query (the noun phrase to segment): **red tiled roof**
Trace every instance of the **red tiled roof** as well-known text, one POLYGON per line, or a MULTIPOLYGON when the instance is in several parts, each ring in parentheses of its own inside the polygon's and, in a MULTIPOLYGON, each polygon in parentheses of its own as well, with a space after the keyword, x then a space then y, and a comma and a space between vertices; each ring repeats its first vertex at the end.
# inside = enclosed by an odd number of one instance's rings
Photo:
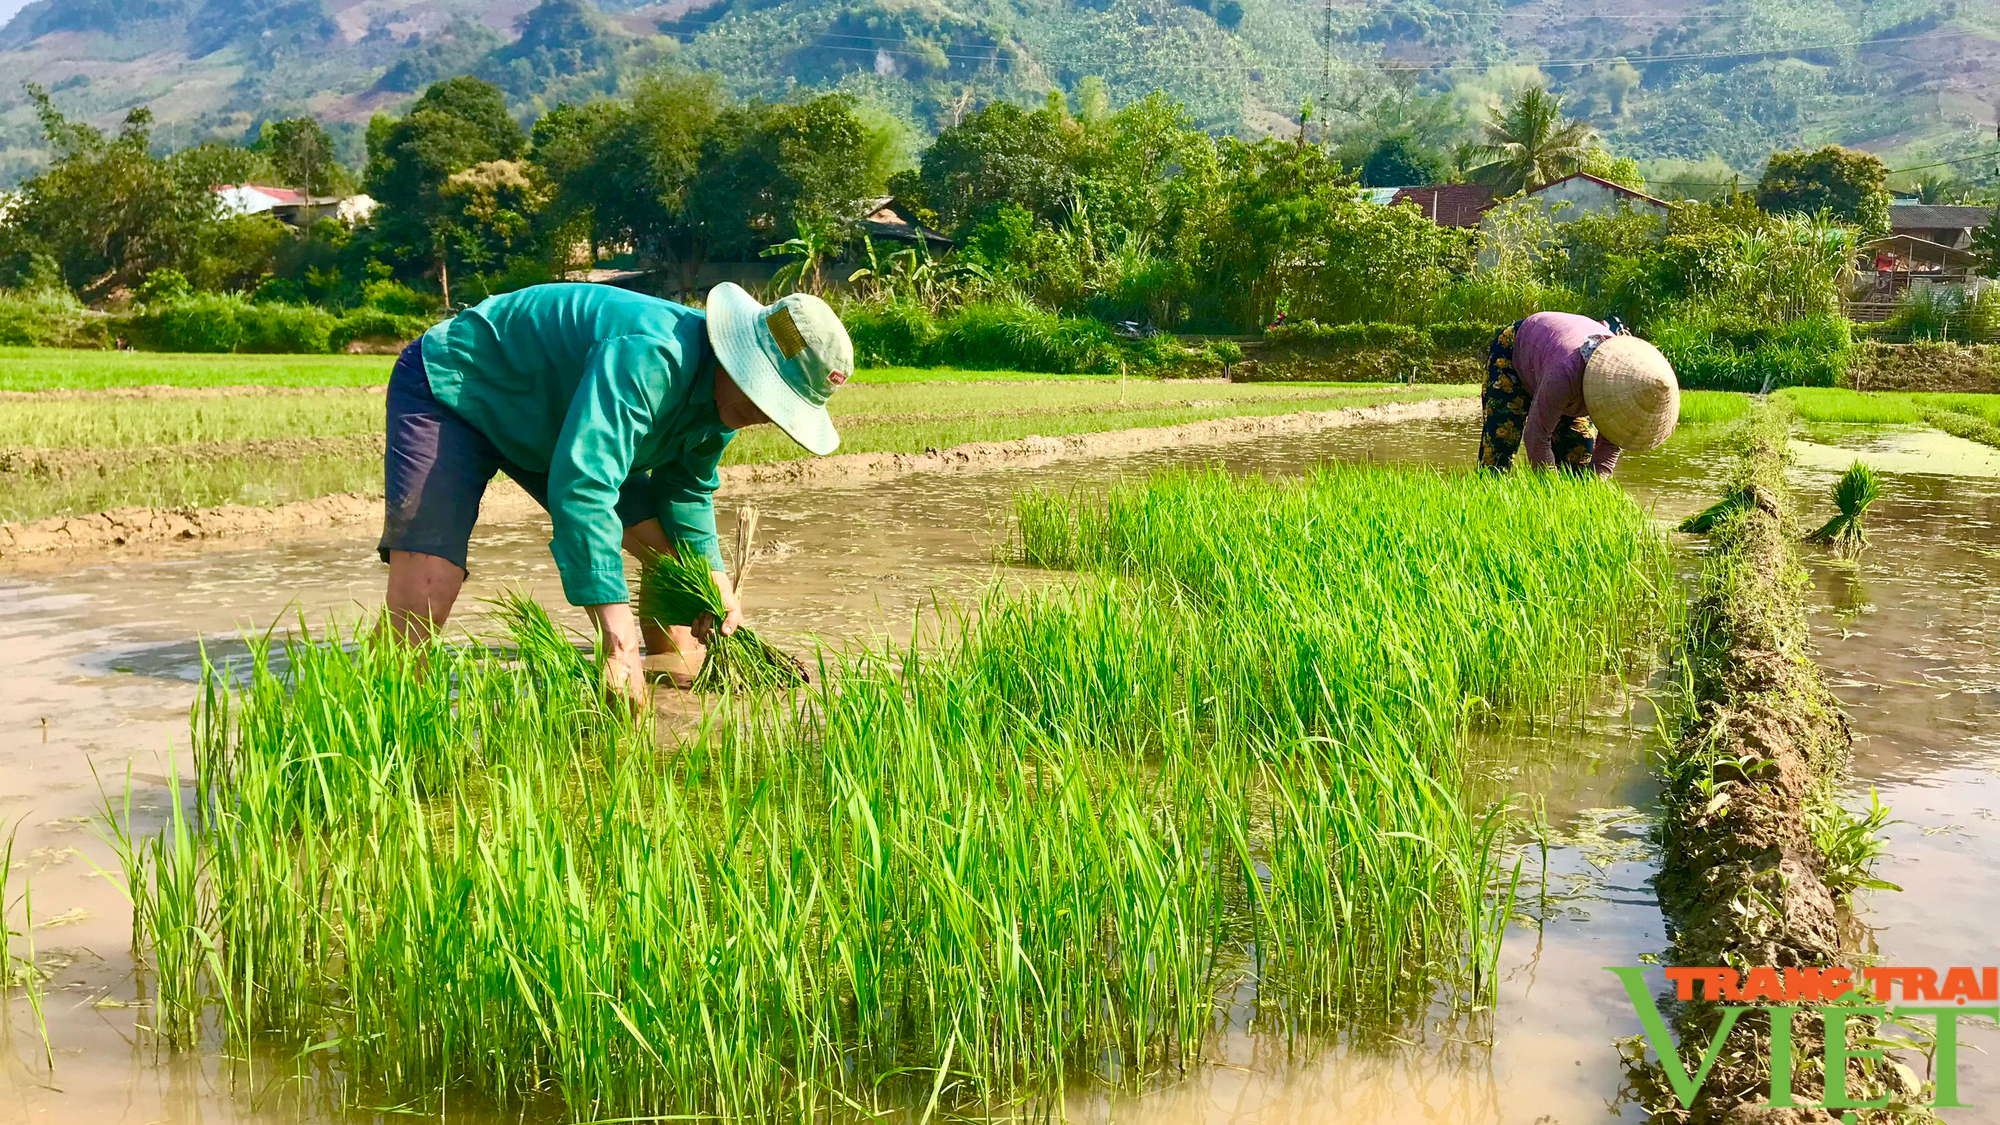
POLYGON ((280 203, 305 203, 308 199, 306 193, 287 188, 249 184, 228 184, 218 185, 214 190, 219 191, 239 189, 258 192, 280 203))
POLYGON ((1415 204, 1424 215, 1442 226, 1469 228, 1479 226, 1484 214, 1494 206, 1496 199, 1492 188, 1478 184, 1449 184, 1405 188, 1398 191, 1391 201, 1392 205, 1408 202, 1415 204))

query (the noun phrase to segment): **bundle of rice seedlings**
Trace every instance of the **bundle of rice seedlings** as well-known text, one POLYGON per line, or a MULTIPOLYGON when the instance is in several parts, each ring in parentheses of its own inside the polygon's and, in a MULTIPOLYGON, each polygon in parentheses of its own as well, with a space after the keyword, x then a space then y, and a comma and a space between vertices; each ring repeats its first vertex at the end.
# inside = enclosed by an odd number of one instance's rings
MULTIPOLYGON (((797 660, 761 639, 748 627, 740 627, 726 636, 717 627, 707 641, 707 656, 692 685, 697 691, 758 690, 796 687, 807 682, 806 670, 797 660)), ((727 614, 707 559, 690 545, 681 544, 652 563, 641 591, 640 615, 667 625, 691 625, 705 613, 719 624, 727 614)))
POLYGON ((1877 476, 1865 463, 1856 460, 1835 485, 1834 498, 1839 512, 1823 526, 1806 537, 1806 542, 1834 546, 1842 555, 1850 557, 1859 553, 1868 543, 1862 521, 1864 513, 1879 495, 1880 488, 1877 476))
POLYGON ((1726 496, 1719 502, 1702 511, 1688 517, 1677 525, 1677 530, 1684 533, 1705 534, 1711 532, 1717 523, 1732 512, 1751 506, 1760 508, 1775 515, 1778 509, 1775 497, 1755 486, 1747 486, 1726 496))
POLYGON ((489 602, 513 639, 522 665, 534 672, 551 676, 588 674, 591 670, 591 660, 562 631, 538 602, 516 589, 489 602))
POLYGON ((1677 526, 1677 530, 1684 533, 1705 534, 1713 530, 1714 526, 1730 513, 1745 506, 1749 499, 1749 490, 1745 489, 1729 494, 1712 506, 1686 518, 1677 526))

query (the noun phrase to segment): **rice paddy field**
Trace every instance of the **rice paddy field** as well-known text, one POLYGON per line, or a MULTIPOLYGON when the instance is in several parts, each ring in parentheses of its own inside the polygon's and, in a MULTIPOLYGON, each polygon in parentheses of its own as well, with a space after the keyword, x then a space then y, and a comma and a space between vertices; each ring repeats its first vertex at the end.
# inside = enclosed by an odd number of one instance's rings
MULTIPOLYGON (((88 352, 85 359, 58 362, 100 364, 80 374, 57 365, 53 370, 99 391, 0 395, 0 522, 77 515, 120 507, 268 506, 346 492, 379 493, 386 363, 377 357, 319 357, 295 369, 265 357, 197 357, 88 352), (140 387, 136 380, 157 380, 179 390, 140 387)), ((974 442, 1164 426, 1229 417, 1260 416, 1466 395, 1465 387, 1201 383, 1096 377, 1045 377, 956 369, 863 371, 833 402, 846 452, 919 453, 974 442)), ((784 435, 765 428, 745 431, 733 444, 724 464, 762 464, 804 456, 784 435)), ((0 385, 31 386, 35 380, 0 364, 0 385)), ((34 351, 36 364, 55 362, 34 351)))
MULTIPOLYGON (((1 714, 0 809, 14 833, 5 891, 16 979, 0 1024, 0 1104, 30 1120, 346 1121, 945 1120, 1481 1122, 1636 1120, 1618 1041, 1637 1029, 1608 965, 1646 964, 1668 941, 1652 892, 1652 722, 1698 541, 1669 529, 1728 488, 1727 434, 1743 398, 1689 394, 1684 429, 1664 451, 1628 457, 1616 484, 1469 472, 1476 427, 1463 418, 978 472, 728 495, 759 506, 769 531, 749 594, 758 631, 822 673, 800 690, 669 698, 636 725, 606 711, 576 651, 519 636, 489 611, 421 655, 381 644, 367 620, 382 579, 362 534, 0 575, 0 638, 20 667, 1 714)), ((1917 420, 1811 432, 1845 458, 1828 469, 1801 453, 1800 494, 1825 499, 1856 455, 1884 463, 1859 560, 1808 548, 1816 638, 1863 735, 1852 802, 1876 786, 1897 811, 1883 881, 1857 904, 1890 963, 1976 963, 1993 833, 1977 813, 2000 784, 1989 590, 2000 589, 2000 479, 1924 467, 1911 440, 1966 442, 1924 426, 1917 420)), ((1152 411, 1323 409, 1401 390, 896 377, 852 387, 847 434, 977 415, 1000 427, 1152 411)), ((152 400, 112 428, 45 398, 4 433, 65 435, 107 451, 281 438, 292 417, 318 441, 360 437, 335 410, 228 396, 152 400)), ((543 524, 482 527, 467 602, 524 591, 561 613, 543 524)), ((2000 1105, 2000 1081, 1970 1076, 1960 1088, 1973 1105, 2000 1105)))

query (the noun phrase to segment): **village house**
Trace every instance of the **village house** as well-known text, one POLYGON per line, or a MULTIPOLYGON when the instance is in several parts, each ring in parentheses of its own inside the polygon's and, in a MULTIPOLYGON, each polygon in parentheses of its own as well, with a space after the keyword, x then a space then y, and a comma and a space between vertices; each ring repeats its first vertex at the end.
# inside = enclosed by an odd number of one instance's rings
POLYGON ((1897 201, 1890 207, 1890 232, 1892 237, 1908 237, 1955 250, 1967 250, 1970 246, 1974 231, 1991 223, 1997 210, 1993 207, 1925 204, 1916 202, 1897 201))
POLYGON ((226 212, 233 215, 269 214, 288 225, 302 230, 322 218, 334 218, 344 223, 353 224, 366 221, 376 208, 376 202, 367 195, 315 197, 293 189, 245 183, 220 185, 212 189, 226 212))
POLYGON ((1577 173, 1503 202, 1490 187, 1471 183, 1371 189, 1368 198, 1381 205, 1411 204, 1438 225, 1469 230, 1481 226, 1490 212, 1503 203, 1531 202, 1548 209, 1554 221, 1565 222, 1588 215, 1639 211, 1666 217, 1670 208, 1666 201, 1587 173, 1577 173))

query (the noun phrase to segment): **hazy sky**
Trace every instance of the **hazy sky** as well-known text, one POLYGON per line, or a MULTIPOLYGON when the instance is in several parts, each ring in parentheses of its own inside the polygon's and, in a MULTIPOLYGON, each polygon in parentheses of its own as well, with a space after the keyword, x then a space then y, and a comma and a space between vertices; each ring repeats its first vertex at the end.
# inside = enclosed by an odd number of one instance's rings
POLYGON ((0 25, 4 25, 8 21, 22 8, 32 0, 0 0, 0 25))

